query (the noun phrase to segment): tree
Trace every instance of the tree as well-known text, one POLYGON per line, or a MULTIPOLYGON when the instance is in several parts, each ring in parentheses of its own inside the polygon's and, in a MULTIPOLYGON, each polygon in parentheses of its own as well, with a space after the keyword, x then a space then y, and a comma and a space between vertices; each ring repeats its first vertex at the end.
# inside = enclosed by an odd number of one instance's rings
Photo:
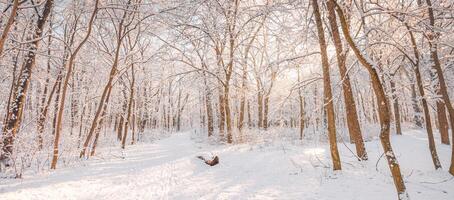
POLYGON ((402 176, 398 162, 391 145, 390 140, 390 117, 389 104, 387 100, 386 95, 380 80, 377 70, 377 66, 370 61, 358 48, 350 34, 349 27, 343 11, 341 7, 337 4, 335 0, 329 0, 334 4, 336 4, 336 11, 339 17, 341 24, 342 31, 345 38, 350 47, 353 51, 361 64, 366 68, 369 74, 372 81, 373 89, 378 103, 379 111, 379 117, 381 129, 380 132, 380 139, 382 146, 384 150, 384 154, 387 159, 390 170, 393 177, 394 182, 398 195, 398 199, 404 199, 408 198, 408 194, 402 176))
POLYGON ((438 49, 437 38, 438 33, 435 32, 435 20, 433 8, 431 0, 426 0, 429 17, 429 22, 430 26, 428 32, 426 36, 428 40, 430 51, 430 55, 434 66, 432 66, 436 73, 438 79, 439 85, 438 91, 441 95, 446 107, 448 111, 451 126, 451 130, 453 134, 452 156, 451 157, 451 165, 449 170, 450 174, 454 176, 454 118, 454 109, 450 100, 448 92, 446 83, 441 65, 438 54, 438 49))
POLYGON ((357 113, 355 101, 353 97, 353 94, 349 76, 347 73, 346 60, 346 52, 343 51, 342 43, 339 32, 334 7, 336 6, 330 1, 327 2, 328 13, 328 17, 331 28, 332 36, 334 43, 336 52, 336 56, 340 73, 341 74, 345 108, 346 112, 347 120, 347 124, 351 139, 355 142, 356 151, 359 158, 363 160, 367 160, 368 158, 365 148, 363 140, 357 113))
POLYGON ((3 144, 0 160, 8 160, 13 152, 14 139, 16 135, 21 124, 21 119, 23 115, 23 112, 25 101, 29 87, 32 73, 32 69, 34 68, 35 64, 36 51, 38 47, 41 40, 40 39, 42 36, 44 27, 52 9, 54 1, 52 0, 47 0, 44 5, 42 13, 38 17, 36 24, 36 28, 32 36, 33 42, 31 42, 27 55, 24 62, 25 64, 21 70, 19 79, 18 79, 16 92, 15 93, 14 98, 10 112, 10 116, 5 127, 3 144))
POLYGON ((324 97, 324 102, 325 112, 327 116, 328 135, 330 143, 330 148, 331 156, 333 163, 333 170, 341 170, 341 163, 337 146, 335 116, 333 102, 333 98, 331 89, 331 85, 329 67, 330 69, 327 52, 327 47, 324 34, 323 24, 317 0, 312 0, 312 6, 314 11, 314 15, 317 28, 319 44, 320 44, 321 59, 322 63, 323 73, 324 97))
POLYGON ((58 158, 58 152, 61 132, 62 126, 62 121, 65 105, 66 94, 68 87, 69 81, 72 74, 74 65, 74 61, 78 53, 83 46, 88 40, 92 32, 92 28, 98 9, 99 0, 95 0, 94 9, 88 22, 86 35, 69 57, 68 65, 66 66, 67 70, 63 84, 60 103, 58 107, 58 110, 56 126, 56 130, 54 142, 54 150, 53 157, 51 165, 51 169, 56 169, 58 158))

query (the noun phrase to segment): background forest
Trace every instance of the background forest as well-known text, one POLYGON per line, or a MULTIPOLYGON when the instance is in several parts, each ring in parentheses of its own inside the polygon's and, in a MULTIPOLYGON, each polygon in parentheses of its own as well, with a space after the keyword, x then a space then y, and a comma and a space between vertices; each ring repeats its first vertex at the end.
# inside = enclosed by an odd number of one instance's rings
POLYGON ((395 150, 401 148, 392 140, 415 130, 421 131, 425 146, 418 150, 430 156, 431 166, 454 176, 454 107, 454 2, 450 0, 348 0, 344 1, 326 0, 118 0, 0 0, 0 68, 1 174, 3 178, 20 178, 27 170, 35 173, 70 166, 97 155, 110 147, 126 149, 138 143, 145 143, 180 132, 187 132, 213 146, 252 144, 262 140, 284 140, 296 145, 329 144, 329 170, 341 170, 343 166, 338 148, 350 147, 348 155, 358 162, 387 162, 387 171, 392 177, 399 199, 406 199, 408 195, 395 150), (369 156, 366 143, 379 140, 381 147, 379 155, 369 156), (440 147, 450 154, 439 156, 436 150, 440 147), (451 161, 443 165, 440 159, 451 161))

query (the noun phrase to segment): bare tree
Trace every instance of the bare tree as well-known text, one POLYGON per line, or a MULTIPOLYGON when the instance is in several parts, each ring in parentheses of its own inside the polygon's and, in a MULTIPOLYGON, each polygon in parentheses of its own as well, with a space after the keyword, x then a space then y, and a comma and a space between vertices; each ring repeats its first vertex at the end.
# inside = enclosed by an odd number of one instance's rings
POLYGON ((333 98, 331 89, 331 85, 329 67, 330 69, 327 52, 327 47, 324 34, 323 23, 321 17, 320 11, 317 0, 312 0, 312 6, 314 11, 314 15, 317 28, 319 42, 320 46, 321 57, 323 72, 324 97, 325 112, 327 116, 328 136, 329 136, 331 156, 334 170, 341 170, 341 163, 339 154, 337 146, 336 131, 335 116, 333 102, 333 98))
POLYGON ((380 139, 391 172, 398 195, 398 199, 404 199, 408 198, 408 194, 400 171, 400 167, 398 163, 390 142, 390 117, 389 104, 384 90, 382 85, 377 71, 377 67, 359 50, 350 34, 349 27, 343 11, 341 7, 333 0, 329 0, 334 4, 336 4, 336 11, 339 17, 343 34, 348 43, 350 47, 353 51, 361 64, 366 68, 369 73, 372 83, 375 95, 378 103, 379 109, 379 116, 381 129, 380 134, 380 139))

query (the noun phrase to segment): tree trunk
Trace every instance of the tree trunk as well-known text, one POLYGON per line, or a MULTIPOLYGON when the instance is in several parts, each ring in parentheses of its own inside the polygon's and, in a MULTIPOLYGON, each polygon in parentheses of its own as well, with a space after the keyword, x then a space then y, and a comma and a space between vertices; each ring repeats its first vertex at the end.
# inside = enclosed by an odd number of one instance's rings
POLYGON ((330 143, 330 150, 333 163, 333 170, 341 170, 341 163, 337 146, 335 118, 334 108, 332 98, 330 75, 329 68, 330 68, 328 59, 327 48, 321 16, 317 0, 312 0, 313 11, 317 28, 319 44, 320 46, 322 65, 323 71, 324 95, 324 99, 325 111, 327 115, 328 131, 328 135, 330 143))
POLYGON ((113 88, 109 88, 107 98, 105 103, 103 107, 102 113, 100 117, 99 123, 95 131, 95 136, 91 149, 90 156, 94 156, 96 149, 99 138, 100 133, 106 114, 107 110, 107 106, 109 102, 111 90, 113 88))
MULTIPOLYGON (((243 130, 244 122, 246 98, 246 93, 247 71, 247 60, 246 62, 247 57, 247 56, 244 57, 246 58, 245 61, 246 63, 244 64, 243 69, 242 81, 241 92, 240 107, 238 123, 238 128, 241 132, 242 128, 243 130)), ((246 53, 248 53, 247 51, 246 53)))
POLYGON ((258 125, 257 125, 259 129, 263 128, 263 95, 259 88, 257 99, 258 101, 257 100, 258 108, 258 125))
POLYGON ((342 84, 344 97, 344 101, 347 118, 347 125, 349 132, 351 141, 355 141, 356 152, 358 157, 363 160, 367 160, 368 158, 363 139, 358 118, 355 101, 354 100, 349 76, 347 72, 346 61, 346 54, 343 49, 342 43, 338 29, 338 26, 335 13, 334 5, 330 0, 328 3, 328 18, 330 23, 332 34, 333 39, 336 51, 336 55, 340 74, 343 81, 342 84))
MULTIPOLYGON (((224 140, 225 122, 225 109, 224 96, 221 94, 219 94, 219 105, 218 103, 219 109, 219 137, 222 139, 220 140, 224 140)), ((219 91, 221 93, 222 93, 220 89, 219 91)))
POLYGON ((208 137, 212 136, 214 131, 214 128, 213 111, 211 99, 212 94, 207 82, 206 77, 204 72, 205 95, 205 101, 207 121, 208 137))
MULTIPOLYGON (((10 113, 11 107, 11 102, 13 97, 16 93, 17 87, 16 78, 16 74, 18 66, 18 64, 17 60, 19 56, 19 52, 18 52, 15 57, 14 60, 14 64, 12 76, 12 79, 7 102, 5 112, 5 117, 3 121, 2 130, 2 134, 6 133, 7 129, 7 126, 5 126, 8 122, 8 121, 11 116, 11 111, 10 113)), ((0 157, 1 155, 1 150, 0 152, 0 157)))
POLYGON ((400 114, 399 103, 398 98, 396 92, 394 79, 393 81, 394 75, 392 75, 390 82, 391 87, 391 91, 393 100, 394 118, 395 123, 396 133, 398 135, 402 135, 401 124, 401 119, 400 114))
POLYGON ((131 66, 132 76, 132 80, 130 86, 130 93, 128 107, 126 120, 123 137, 122 140, 122 149, 126 149, 125 148, 127 137, 128 131, 128 127, 131 122, 132 104, 133 106, 134 96, 135 78, 134 65, 131 66))
POLYGON ((247 104, 247 108, 248 122, 248 127, 251 128, 253 126, 252 121, 251 112, 250 103, 248 100, 247 104))
MULTIPOLYGON (((118 25, 117 32, 118 36, 117 37, 115 53, 113 62, 111 68, 111 70, 109 74, 108 81, 104 88, 97 108, 88 134, 85 140, 84 145, 80 153, 80 158, 85 156, 87 148, 93 136, 98 125, 100 115, 102 114, 103 108, 106 103, 106 99, 110 98, 110 93, 112 86, 113 80, 117 73, 118 69, 117 70, 118 65, 120 52, 121 44, 124 38, 124 23, 128 13, 131 12, 127 9, 125 9, 122 17, 118 25)), ((128 0, 127 5, 128 9, 131 2, 131 0, 128 0)))
POLYGON ((124 120, 123 114, 125 113, 121 113, 120 116, 120 117, 117 129, 116 128, 117 134, 117 138, 119 141, 123 141, 122 140, 124 120))
MULTIPOLYGON (((437 43, 438 37, 436 32, 435 34, 435 19, 431 0, 426 0, 429 16, 430 25, 429 29, 430 33, 429 32, 427 36, 430 49, 430 55, 433 62, 433 68, 436 72, 438 78, 439 84, 439 91, 445 104, 448 111, 451 127, 453 143, 454 143, 454 109, 451 103, 448 92, 447 87, 441 66, 438 54, 438 41, 437 43)), ((450 174, 454 176, 454 145, 452 145, 451 165, 449 170, 450 174)))
POLYGON ((39 44, 41 40, 39 40, 42 36, 44 26, 51 11, 53 6, 53 0, 47 0, 44 6, 43 12, 36 22, 37 26, 33 35, 34 40, 31 44, 24 61, 25 64, 21 72, 17 85, 17 91, 15 95, 14 100, 12 103, 11 116, 8 120, 4 134, 3 146, 1 155, 0 160, 8 160, 13 152, 13 147, 14 139, 16 135, 21 124, 21 118, 23 111, 26 98, 31 79, 32 71, 35 65, 35 59, 36 55, 35 53, 38 48, 39 44))
POLYGON ((390 141, 390 115, 389 106, 384 89, 380 81, 376 66, 368 61, 368 60, 357 47, 350 34, 349 28, 346 20, 342 10, 338 4, 333 0, 328 0, 336 4, 336 10, 339 16, 344 37, 347 41, 350 47, 354 52, 360 63, 366 68, 369 73, 370 77, 372 81, 374 92, 376 96, 378 102, 379 110, 379 119, 381 128, 380 135, 380 139, 382 146, 384 150, 384 154, 387 159, 388 163, 394 182, 398 195, 398 199, 409 199, 408 194, 406 190, 405 184, 400 171, 400 167, 398 163, 397 159, 393 151, 390 141))
POLYGON ((263 117, 263 122, 262 124, 264 129, 267 130, 269 126, 269 121, 268 117, 269 109, 269 94, 266 94, 264 98, 264 103, 263 101, 264 106, 263 117))
POLYGON ((229 144, 233 142, 232 133, 232 127, 231 116, 229 94, 229 87, 227 83, 224 89, 224 104, 225 114, 227 133, 227 143, 229 143, 229 144))
MULTIPOLYGON (((38 149, 41 150, 43 146, 43 132, 44 126, 43 122, 40 123, 39 121, 43 120, 44 121, 43 117, 40 115, 44 113, 44 109, 49 106, 44 104, 46 104, 46 100, 49 88, 49 81, 50 83, 49 76, 48 77, 47 75, 44 85, 44 89, 41 97, 39 109, 38 118, 38 144, 38 149)), ((47 69, 46 74, 50 75, 51 64, 50 63, 51 50, 52 38, 52 24, 50 21, 50 32, 48 38, 48 47, 47 54, 49 57, 47 61, 47 69)))
POLYGON ((414 115, 414 121, 416 126, 420 128, 423 128, 423 119, 421 115, 422 112, 419 105, 417 98, 416 91, 416 87, 414 83, 414 81, 411 82, 413 82, 411 85, 411 90, 412 106, 415 114, 414 115))
MULTIPOLYGON (((438 122, 439 130, 441 138, 441 143, 449 145, 450 144, 449 137, 449 125, 448 120, 446 115, 445 102, 444 104, 443 100, 439 100, 436 102, 437 112, 438 122)), ((437 94, 440 95, 441 97, 441 94, 437 94)))
POLYGON ((440 163, 436 149, 434 138, 429 107, 426 99, 425 94, 423 83, 419 67, 420 63, 420 58, 419 52, 417 48, 417 44, 414 36, 413 33, 408 25, 406 23, 406 27, 408 31, 410 36, 410 40, 413 48, 413 52, 416 60, 416 62, 414 62, 414 71, 416 79, 416 82, 420 96, 422 97, 421 99, 423 107, 426 129, 428 136, 429 148, 435 169, 437 169, 441 168, 441 163, 440 163))
POLYGON ((62 126, 62 123, 65 105, 66 95, 69 83, 70 78, 73 73, 74 61, 78 53, 82 47, 88 40, 92 30, 92 26, 98 9, 98 4, 99 0, 96 0, 93 13, 92 14, 88 25, 88 29, 86 34, 84 38, 74 51, 70 56, 69 60, 66 67, 67 68, 67 72, 64 80, 60 103, 58 107, 58 111, 56 128, 56 132, 54 140, 54 144, 53 157, 51 165, 51 169, 56 169, 57 162, 58 158, 59 144, 62 126))

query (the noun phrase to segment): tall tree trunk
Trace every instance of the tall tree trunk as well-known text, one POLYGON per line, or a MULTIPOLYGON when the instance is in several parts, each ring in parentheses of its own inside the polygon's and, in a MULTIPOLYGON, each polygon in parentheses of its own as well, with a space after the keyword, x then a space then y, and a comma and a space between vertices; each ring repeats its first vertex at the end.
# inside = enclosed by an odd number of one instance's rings
POLYGON ((131 122, 132 104, 133 106, 134 96, 135 78, 134 65, 134 63, 131 67, 132 75, 132 80, 130 86, 130 92, 128 106, 127 115, 125 124, 124 133, 122 139, 122 149, 125 149, 127 137, 129 127, 128 127, 131 122))
MULTIPOLYGON (((429 28, 430 34, 429 32, 427 36, 429 44, 430 50, 430 55, 433 62, 433 68, 436 72, 438 78, 439 86, 439 91, 445 104, 448 111, 451 127, 453 143, 454 144, 454 110, 450 100, 446 84, 438 54, 438 42, 437 33, 435 33, 435 19, 431 0, 426 0, 429 17, 430 26, 429 28)), ((450 174, 454 176, 454 146, 453 144, 452 146, 451 165, 449 170, 450 174)))
POLYGON ((70 78, 73 73, 74 61, 78 53, 82 47, 88 40, 92 31, 92 27, 96 14, 98 10, 98 4, 99 0, 96 0, 95 4, 94 9, 90 18, 87 32, 84 38, 74 51, 70 56, 66 68, 67 68, 67 72, 64 80, 62 94, 59 106, 57 118, 56 131, 54 142, 53 157, 51 165, 51 169, 56 169, 57 162, 58 160, 59 144, 61 133, 63 116, 64 112, 66 96, 70 78))
MULTIPOLYGON (((303 140, 304 134, 304 127, 305 123, 304 118, 304 106, 305 102, 304 101, 304 97, 303 97, 301 88, 298 88, 298 92, 299 108, 299 127, 300 139, 303 140)), ((298 68, 298 82, 302 81, 301 80, 301 77, 300 68, 298 68)))
POLYGON ((51 11, 53 6, 53 0, 47 0, 44 5, 44 9, 42 13, 38 19, 36 24, 37 26, 33 35, 34 40, 31 44, 29 49, 26 54, 24 63, 25 63, 20 76, 18 80, 17 87, 17 91, 15 95, 14 100, 12 103, 11 116, 8 120, 4 134, 3 148, 1 153, 0 160, 6 160, 10 157, 13 152, 13 147, 14 139, 16 135, 21 124, 21 118, 23 111, 26 98, 31 79, 32 71, 35 65, 36 52, 39 46, 40 41, 43 32, 44 26, 51 11))
POLYGON ((214 131, 214 124, 213 113, 212 102, 211 97, 212 99, 212 93, 208 85, 207 78, 206 79, 206 74, 205 72, 203 73, 205 92, 205 101, 207 121, 208 137, 212 136, 214 131))
POLYGON ((265 22, 266 18, 266 15, 263 20, 253 34, 252 37, 246 47, 244 54, 244 62, 242 72, 242 83, 241 90, 240 111, 239 116, 238 129, 241 131, 244 125, 244 120, 246 103, 246 99, 247 81, 247 71, 248 67, 249 51, 259 32, 263 26, 265 22))
POLYGON ((120 44, 116 44, 119 45, 117 47, 115 59, 110 71, 108 81, 105 86, 100 100, 93 119, 91 125, 88 135, 87 135, 85 140, 84 145, 80 153, 80 158, 81 158, 86 155, 85 154, 89 144, 98 125, 100 116, 103 110, 104 105, 106 102, 106 98, 108 98, 109 90, 111 90, 113 80, 117 73, 117 69, 120 44))
POLYGON ((338 26, 335 13, 335 5, 330 0, 328 3, 328 18, 330 23, 332 34, 333 39, 335 47, 337 60, 340 74, 343 81, 342 84, 344 97, 344 101, 347 118, 347 124, 350 136, 351 141, 355 141, 356 152, 358 157, 363 160, 367 160, 368 158, 363 139, 357 113, 356 106, 353 96, 352 89, 349 76, 347 72, 346 61, 346 54, 343 48, 342 43, 338 29, 338 26))
POLYGON ((78 113, 78 102, 76 99, 76 81, 77 77, 74 75, 77 75, 73 72, 71 80, 72 84, 72 86, 70 92, 71 95, 70 96, 71 101, 70 104, 70 135, 73 135, 74 129, 74 128, 76 125, 76 120, 78 113))
POLYGON ((229 87, 227 83, 226 86, 224 88, 224 103, 225 115, 227 134, 227 143, 229 143, 229 144, 233 142, 232 134, 232 130, 231 113, 230 108, 229 91, 230 88, 229 87))
MULTIPOLYGON (((44 122, 39 122, 40 120, 44 121, 45 116, 39 116, 45 112, 44 108, 45 109, 48 105, 45 105, 49 87, 49 76, 47 76, 44 84, 44 88, 40 102, 38 117, 38 144, 38 149, 41 150, 43 146, 43 136, 44 122)), ((49 75, 50 74, 51 62, 50 56, 51 56, 52 33, 52 22, 50 22, 50 32, 48 38, 48 47, 47 54, 49 57, 47 61, 47 69, 46 73, 49 75)))
POLYGON ((60 77, 60 81, 59 79, 56 90, 56 95, 54 105, 56 107, 54 107, 52 125, 52 135, 55 136, 56 131, 57 127, 57 123, 58 107, 60 101, 61 95, 61 90, 62 82, 60 77))
POLYGON ((423 107, 424 115, 425 119, 426 129, 428 136, 429 148, 435 169, 437 169, 441 168, 441 164, 439 160, 435 145, 430 114, 429 107, 426 98, 424 88, 420 71, 419 66, 420 61, 419 60, 419 50, 418 52, 416 41, 413 34, 408 26, 407 25, 407 29, 409 32, 410 38, 413 48, 413 52, 415 56, 416 60, 414 68, 415 78, 416 76, 416 81, 421 99, 423 107))
MULTIPOLYGON (((5 126, 8 122, 8 121, 11 116, 11 111, 10 113, 11 107, 11 102, 13 97, 16 93, 17 87, 16 76, 18 65, 17 58, 18 60, 19 54, 21 52, 18 52, 15 57, 14 60, 14 64, 13 68, 12 79, 7 102, 5 111, 5 117, 3 121, 2 129, 2 133, 6 133, 7 129, 7 126, 5 126)), ((1 157, 1 153, 0 151, 0 155, 1 157)))
POLYGON ((335 120, 335 116, 332 96, 330 76, 329 68, 330 68, 328 59, 327 48, 321 16, 317 0, 312 0, 313 11, 317 28, 319 44, 320 46, 322 65, 323 70, 324 96, 324 101, 325 111, 327 115, 328 131, 328 135, 330 143, 330 150, 333 163, 333 170, 341 170, 341 163, 337 146, 336 131, 335 120))
MULTIPOLYGON (((441 142, 448 145, 450 144, 449 137, 449 125, 448 120, 446 114, 445 103, 442 101, 444 100, 438 100, 436 103, 438 121, 438 125, 441 138, 441 142)), ((438 95, 442 96, 441 95, 438 91, 438 95)))
POLYGON ((99 122, 95 131, 95 137, 93 142, 91 148, 90 156, 94 156, 94 155, 96 151, 97 144, 99 140, 99 137, 104 120, 106 116, 107 110, 107 106, 109 102, 110 98, 110 94, 112 90, 112 88, 109 88, 107 98, 105 103, 103 107, 102 113, 100 117, 99 122))
POLYGON ((118 68, 117 70, 118 65, 121 45, 123 41, 125 33, 124 27, 124 23, 127 16, 130 11, 128 9, 131 3, 131 0, 128 0, 127 5, 127 9, 125 9, 122 18, 121 18, 117 28, 117 37, 115 53, 114 58, 109 75, 108 80, 104 88, 97 108, 88 134, 85 140, 84 145, 80 153, 80 158, 84 157, 89 144, 97 127, 99 123, 99 119, 104 107, 104 104, 106 104, 106 99, 110 98, 110 92, 112 88, 113 84, 113 80, 117 74, 118 68))
POLYGON ((350 34, 350 30, 344 15, 341 7, 337 4, 335 0, 328 0, 336 4, 336 10, 339 16, 340 21, 343 34, 348 43, 350 47, 353 51, 361 64, 366 68, 369 74, 372 81, 374 93, 375 93, 379 108, 379 119, 381 128, 380 135, 380 139, 382 146, 384 150, 384 154, 387 159, 388 163, 394 182, 398 195, 399 199, 409 199, 397 159, 393 151, 390 141, 390 115, 389 104, 378 74, 376 65, 370 63, 357 46, 350 34))
MULTIPOLYGON (((243 67, 242 81, 241 90, 240 108, 239 115, 238 124, 238 128, 241 132, 242 128, 243 130, 244 122, 246 98, 246 94, 247 86, 246 88, 247 76, 247 63, 246 59, 247 59, 247 55, 245 55, 245 61, 243 62, 246 62, 243 67)), ((247 51, 246 53, 248 53, 247 51)))

